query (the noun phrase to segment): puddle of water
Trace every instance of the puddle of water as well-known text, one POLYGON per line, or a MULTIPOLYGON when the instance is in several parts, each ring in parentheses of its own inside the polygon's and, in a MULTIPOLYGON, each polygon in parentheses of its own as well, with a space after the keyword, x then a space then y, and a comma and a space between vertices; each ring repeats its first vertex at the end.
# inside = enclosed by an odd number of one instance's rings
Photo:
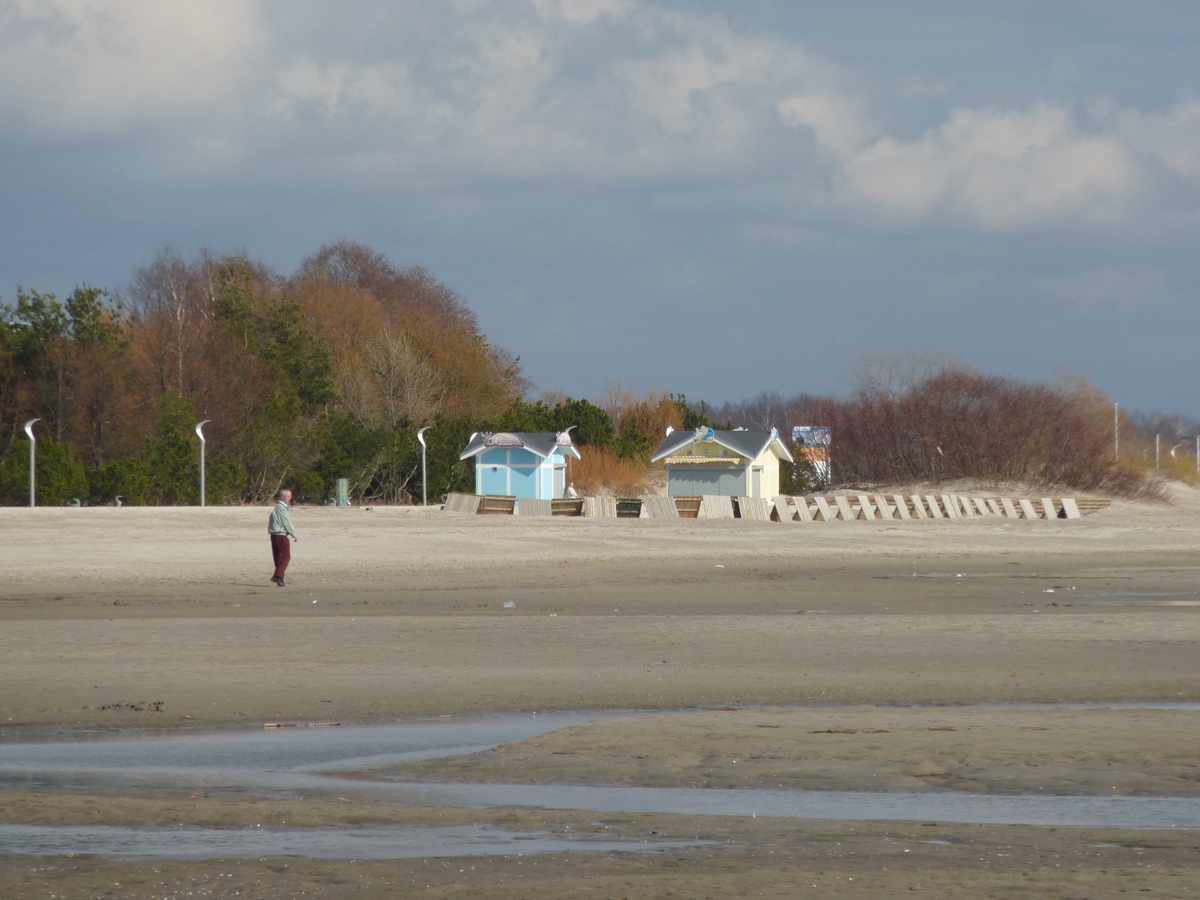
POLYGON ((32 740, 28 733, 11 742, 8 734, 0 733, 0 773, 28 770, 95 771, 138 769, 203 771, 228 770, 307 771, 336 767, 375 766, 464 754, 532 737, 557 729, 604 718, 650 715, 644 712, 582 712, 487 716, 385 725, 267 730, 254 728, 171 731, 78 732, 51 740, 32 740))
POLYGON ((1019 824, 1064 827, 1099 827, 1153 829, 1200 829, 1200 798, 1086 797, 1031 795, 1006 796, 932 792, 809 791, 799 790, 671 788, 557 785, 371 783, 368 788, 357 782, 349 794, 343 785, 334 789, 347 798, 405 804, 482 808, 503 807, 567 810, 594 810, 599 812, 818 819, 823 820, 929 821, 986 824, 1019 824))
POLYGON ((1098 606, 1137 605, 1184 607, 1200 606, 1200 591, 1154 591, 1112 590, 1110 591, 1088 591, 1084 593, 1068 594, 1068 601, 1071 605, 1084 606, 1098 606))
POLYGON ((701 846, 712 842, 670 842, 613 841, 590 835, 513 832, 480 826, 444 828, 407 828, 393 827, 279 830, 253 828, 230 830, 186 828, 130 828, 95 826, 0 825, 0 855, 65 856, 89 854, 130 861, 174 859, 196 860, 290 856, 345 859, 389 859, 543 854, 570 850, 643 852, 701 846))
MULTIPOLYGON (((1063 595, 1063 602, 1073 606, 1112 606, 1133 604, 1151 606, 1190 607, 1200 606, 1200 591, 1186 591, 1091 590, 1081 591, 1067 583, 1043 589, 1042 594, 1063 595)), ((901 572, 873 576, 880 580, 899 579, 962 580, 1000 578, 1015 580, 1020 579, 1063 579, 1069 582, 1071 577, 1033 573, 993 572, 925 572, 901 572)))
MULTIPOLYGON (((1153 797, 986 796, 933 792, 850 792, 750 789, 655 788, 612 786, 411 783, 350 781, 329 773, 390 765, 402 761, 467 753, 599 718, 597 713, 560 713, 345 728, 157 734, 75 736, 72 740, 0 743, 0 785, 41 789, 142 789, 289 798, 343 799, 394 804, 475 808, 514 807, 634 813, 781 817, 850 820, 925 820, 974 823, 1140 828, 1200 828, 1200 799, 1153 797)), ((1200 704, 1094 704, 1095 708, 1200 708, 1200 704)), ((1092 704, 1059 704, 1071 708, 1093 708, 1092 704)))
MULTIPOLYGON (((1061 701, 1053 703, 1034 703, 1005 701, 987 702, 957 706, 935 707, 940 710, 1104 710, 1131 710, 1135 709, 1200 711, 1200 702, 1160 701, 1061 701)), ((927 707, 900 707, 904 708, 929 708, 927 707)))

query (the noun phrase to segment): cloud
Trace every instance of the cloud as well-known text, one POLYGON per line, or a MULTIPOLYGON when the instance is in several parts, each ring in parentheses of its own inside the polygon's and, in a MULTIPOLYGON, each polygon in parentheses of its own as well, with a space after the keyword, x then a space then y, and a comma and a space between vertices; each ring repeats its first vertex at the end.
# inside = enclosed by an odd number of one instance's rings
POLYGON ((989 229, 1015 229, 1050 221, 1073 221, 1087 225, 1111 221, 1120 216, 1139 194, 1140 172, 1131 149, 1114 134, 1081 132, 1067 109, 1040 103, 1027 111, 955 109, 944 124, 909 143, 885 136, 847 156, 838 178, 838 188, 845 201, 902 221, 915 221, 938 215, 972 222, 989 229))
POLYGON ((1158 160, 1170 171, 1179 176, 1190 179, 1200 177, 1200 99, 1190 98, 1175 104, 1164 113, 1144 114, 1135 110, 1123 110, 1112 114, 1116 130, 1131 147, 1158 160))
POLYGON ((215 105, 230 98, 249 62, 268 40, 256 0, 6 0, 0 4, 0 114, 18 117, 43 132, 72 133, 117 130, 134 121, 215 105))
POLYGON ((560 19, 571 22, 588 24, 602 17, 619 17, 632 11, 636 5, 630 0, 532 0, 538 15, 545 19, 560 19))
MULTIPOLYGON (((355 2, 335 11, 311 0, 274 4, 245 0, 0 0, 0 119, 13 134, 19 122, 31 136, 125 135, 135 123, 161 123, 163 138, 245 164, 281 157, 330 172, 365 172, 393 188, 467 180, 602 186, 749 188, 752 194, 899 228, 944 220, 990 231, 1009 231, 1053 224, 1089 227, 1120 220, 1151 195, 1148 185, 1200 178, 1200 99, 1183 99, 1164 112, 1097 109, 1081 122, 1066 104, 1036 103, 1024 109, 958 108, 914 140, 882 133, 856 80, 791 39, 736 30, 725 20, 639 0, 486 0, 355 2)), ((913 96, 930 97, 950 92, 949 80, 910 80, 913 96)))
MULTIPOLYGON (((779 152, 779 119, 775 104, 788 99, 794 116, 815 118, 815 103, 801 110, 807 92, 820 92, 821 103, 830 101, 828 69, 788 42, 738 35, 721 20, 668 12, 650 5, 608 0, 537 0, 526 7, 505 4, 470 10, 426 41, 406 45, 391 59, 368 64, 323 58, 317 47, 306 47, 278 71, 273 111, 286 119, 316 114, 352 129, 368 121, 380 142, 391 146, 398 167, 424 161, 435 150, 434 168, 454 166, 495 177, 519 179, 568 176, 603 183, 682 178, 727 178, 743 172, 763 156, 779 152)), ((820 118, 821 134, 833 135, 837 127, 833 113, 820 118)))
MULTIPOLYGON (((278 72, 273 110, 286 119, 313 113, 356 135, 366 129, 379 144, 372 158, 400 176, 450 175, 523 181, 565 179, 592 184, 668 185, 682 181, 714 185, 774 181, 806 185, 801 203, 817 203, 848 216, 905 227, 945 220, 997 232, 1060 225, 1094 227, 1121 221, 1149 196, 1150 163, 1183 178, 1200 171, 1200 101, 1181 102, 1162 115, 1128 111, 1093 116, 1081 123, 1067 105, 1038 102, 1024 109, 955 108, 942 123, 911 140, 880 133, 863 97, 846 87, 848 77, 792 40, 736 31, 723 20, 627 0, 530 0, 525 4, 480 4, 459 7, 459 16, 386 59, 367 64, 326 57, 311 43, 278 72), (824 198, 815 198, 811 186, 824 184, 824 198)), ((935 93, 950 90, 944 79, 935 93)))
POLYGON ((871 136, 872 128, 865 114, 859 111, 855 102, 843 95, 827 91, 817 91, 806 95, 786 98, 777 104, 778 115, 783 124, 793 128, 804 126, 811 128, 819 144, 824 147, 841 154, 852 153, 871 136))

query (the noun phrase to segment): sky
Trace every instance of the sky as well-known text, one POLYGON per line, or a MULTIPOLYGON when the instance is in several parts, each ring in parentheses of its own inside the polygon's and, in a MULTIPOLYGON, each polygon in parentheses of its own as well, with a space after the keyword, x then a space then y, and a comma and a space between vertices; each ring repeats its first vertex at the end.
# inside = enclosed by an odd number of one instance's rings
POLYGON ((536 388, 596 400, 614 381, 635 392, 658 388, 719 404, 766 392, 846 395, 865 357, 948 353, 991 374, 1047 381, 1066 371, 1090 380, 1124 408, 1200 417, 1200 10, 1196 0, 1003 0, 822 3, 796 0, 364 0, 0 0, 0 301, 13 302, 18 286, 65 294, 80 283, 119 289, 161 249, 245 253, 286 274, 324 244, 344 238, 368 245, 401 266, 422 264, 473 308, 489 341, 514 353, 536 388))

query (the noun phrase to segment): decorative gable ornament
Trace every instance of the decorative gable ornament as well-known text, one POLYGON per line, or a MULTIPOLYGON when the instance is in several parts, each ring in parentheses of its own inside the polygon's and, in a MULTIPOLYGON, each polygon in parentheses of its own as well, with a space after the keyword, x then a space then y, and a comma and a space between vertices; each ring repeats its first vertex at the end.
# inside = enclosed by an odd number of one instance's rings
POLYGON ((525 443, 513 433, 497 433, 490 436, 485 440, 484 445, 487 449, 496 448, 525 448, 525 443))

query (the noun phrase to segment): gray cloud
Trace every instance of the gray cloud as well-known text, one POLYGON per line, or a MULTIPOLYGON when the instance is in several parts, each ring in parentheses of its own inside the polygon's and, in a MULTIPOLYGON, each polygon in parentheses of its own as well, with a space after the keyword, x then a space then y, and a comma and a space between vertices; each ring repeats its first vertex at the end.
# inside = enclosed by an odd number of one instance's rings
POLYGON ((776 0, 735 6, 708 0, 347 0, 339 5, 296 0, 0 0, 0 198, 14 214, 0 233, 0 286, 8 300, 16 283, 62 291, 81 281, 118 284, 162 244, 248 251, 285 270, 325 241, 346 237, 372 244, 402 263, 421 262, 464 294, 493 340, 519 354, 535 382, 594 397, 607 379, 679 389, 718 400, 767 388, 835 390, 859 353, 949 350, 983 366, 1035 378, 1065 364, 1118 391, 1164 408, 1178 361, 1200 334, 1194 245, 1200 226, 1199 8, 1172 0, 1135 8, 1118 1, 1029 5, 1016 17, 1007 4, 824 7, 776 0), (1168 334, 1176 355, 1149 360, 1093 359, 1097 339, 1146 349, 1168 334), (717 373, 705 353, 732 345, 755 364, 717 373))
POLYGON ((202 2, 157 3, 140 0, 8 0, 0 5, 0 108, 6 117, 21 120, 37 134, 116 133, 134 122, 212 109, 234 101, 244 76, 267 47, 268 32, 257 3, 246 0, 206 0, 202 2))

